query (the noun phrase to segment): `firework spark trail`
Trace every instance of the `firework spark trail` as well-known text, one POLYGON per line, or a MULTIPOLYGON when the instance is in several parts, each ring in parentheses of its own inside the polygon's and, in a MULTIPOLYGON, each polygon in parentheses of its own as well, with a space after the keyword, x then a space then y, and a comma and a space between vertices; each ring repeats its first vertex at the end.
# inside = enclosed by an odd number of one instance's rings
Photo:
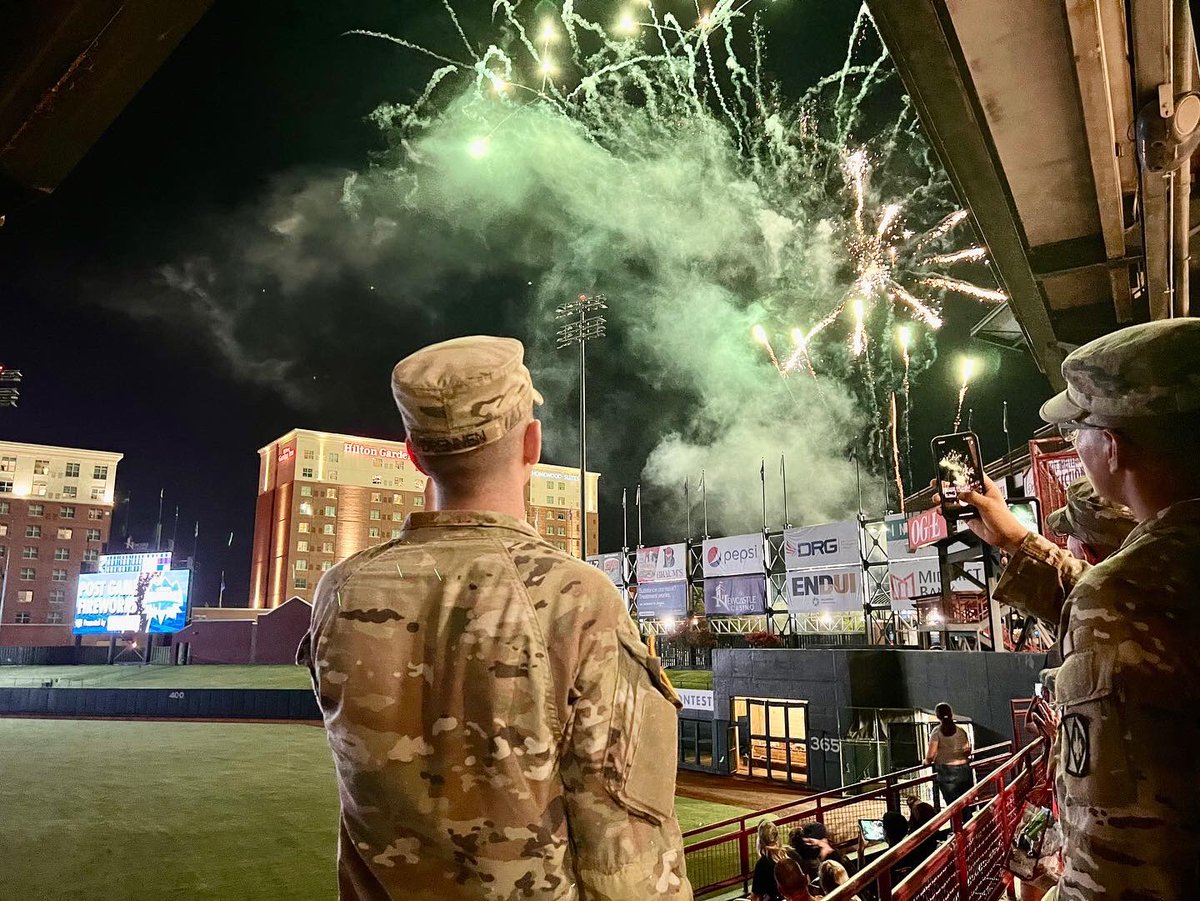
POLYGON ((924 262, 931 265, 951 265, 955 263, 969 261, 973 262, 986 260, 987 254, 986 247, 973 246, 961 250, 937 255, 927 258, 924 262))
POLYGON ((933 329, 941 328, 942 322, 941 317, 921 301, 910 293, 901 285, 893 280, 889 280, 888 287, 889 292, 893 297, 906 305, 933 329))
POLYGON ((933 228, 926 232, 917 243, 914 249, 919 250, 933 242, 945 236, 968 217, 967 210, 958 210, 949 214, 933 228))
POLYGON ((961 386, 959 391, 956 410, 953 427, 952 431, 956 433, 960 430, 961 424, 961 417, 963 406, 969 385, 969 382, 964 382, 961 386))
POLYGON ((896 394, 893 390, 889 396, 891 445, 894 476, 898 494, 899 511, 905 514, 905 498, 903 481, 901 475, 900 454, 898 432, 897 399, 896 394))
POLYGON ((951 291, 980 300, 995 303, 1004 303, 1008 301, 1008 296, 1004 291, 989 289, 958 279, 946 276, 934 275, 924 276, 922 282, 926 285, 951 291))

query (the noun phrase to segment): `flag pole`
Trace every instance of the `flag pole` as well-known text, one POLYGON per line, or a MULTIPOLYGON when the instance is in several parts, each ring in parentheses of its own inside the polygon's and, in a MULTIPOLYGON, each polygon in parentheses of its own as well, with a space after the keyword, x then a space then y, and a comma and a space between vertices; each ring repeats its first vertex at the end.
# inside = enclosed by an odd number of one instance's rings
POLYGON ((639 482, 636 489, 635 500, 635 505, 637 513, 637 546, 640 550, 643 546, 643 528, 641 504, 641 486, 639 482))
POLYGON ((783 499, 783 510, 785 525, 786 528, 791 528, 791 524, 788 509, 788 503, 786 473, 786 463, 785 454, 781 453, 780 469, 781 475, 783 499))
POLYGON ((766 493, 765 476, 765 458, 760 458, 760 475, 762 508, 762 530, 765 537, 768 530, 767 523, 766 493))
POLYGON ((685 481, 684 490, 687 528, 686 539, 690 545, 692 537, 691 511, 690 500, 690 476, 685 476, 685 481))
POLYGON ((705 474, 705 470, 702 469, 701 482, 702 495, 703 517, 704 528, 703 535, 705 539, 709 538, 708 518, 707 507, 707 487, 705 474))
POLYGON ((628 526, 627 503, 627 488, 622 487, 622 501, 621 501, 623 525, 623 539, 622 548, 626 553, 628 549, 628 526))

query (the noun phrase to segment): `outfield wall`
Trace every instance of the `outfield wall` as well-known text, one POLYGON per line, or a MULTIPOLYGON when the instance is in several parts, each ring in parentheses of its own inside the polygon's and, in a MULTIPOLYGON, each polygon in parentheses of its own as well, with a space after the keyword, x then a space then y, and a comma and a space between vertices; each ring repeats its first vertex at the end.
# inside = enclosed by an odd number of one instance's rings
POLYGON ((166 689, 40 688, 0 687, 0 715, 43 717, 147 718, 154 717, 181 720, 240 720, 321 721, 320 711, 311 689, 166 689))

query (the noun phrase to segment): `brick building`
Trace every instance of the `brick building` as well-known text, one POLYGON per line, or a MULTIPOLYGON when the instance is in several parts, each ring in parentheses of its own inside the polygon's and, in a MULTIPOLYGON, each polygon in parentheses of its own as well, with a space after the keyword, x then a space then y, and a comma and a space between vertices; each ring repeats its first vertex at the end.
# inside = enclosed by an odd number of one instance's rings
MULTIPOLYGON (((250 604, 254 607, 276 607, 293 595, 309 602, 322 573, 337 562, 361 550, 399 536, 406 514, 423 509, 426 478, 413 465, 402 442, 296 429, 259 450, 260 470, 251 573, 250 604)), ((527 492, 527 518, 549 542, 570 553, 579 555, 580 502, 579 469, 541 464, 534 470, 527 492)), ((587 473, 588 553, 595 553, 598 546, 597 494, 599 474, 587 473)))
POLYGON ((83 568, 94 566, 110 533, 116 470, 123 454, 0 441, 0 647, 71 645, 75 600, 79 574, 83 568))

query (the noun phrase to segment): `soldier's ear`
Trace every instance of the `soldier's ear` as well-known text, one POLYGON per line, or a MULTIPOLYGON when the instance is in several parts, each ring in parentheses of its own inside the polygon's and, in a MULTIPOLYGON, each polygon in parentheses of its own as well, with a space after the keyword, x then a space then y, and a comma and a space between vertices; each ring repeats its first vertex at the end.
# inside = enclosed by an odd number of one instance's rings
POLYGON ((411 440, 406 438, 405 443, 407 453, 410 460, 418 471, 424 475, 428 476, 428 472, 423 467, 418 457, 415 452, 411 440))
POLYGON ((1132 447, 1127 437, 1119 432, 1109 429, 1105 429, 1100 432, 1102 439, 1102 448, 1104 455, 1104 462, 1108 472, 1114 474, 1122 468, 1128 468, 1131 462, 1132 447))
POLYGON ((523 463, 528 466, 536 465, 540 460, 542 448, 542 433, 540 420, 533 419, 526 425, 523 437, 523 463))

